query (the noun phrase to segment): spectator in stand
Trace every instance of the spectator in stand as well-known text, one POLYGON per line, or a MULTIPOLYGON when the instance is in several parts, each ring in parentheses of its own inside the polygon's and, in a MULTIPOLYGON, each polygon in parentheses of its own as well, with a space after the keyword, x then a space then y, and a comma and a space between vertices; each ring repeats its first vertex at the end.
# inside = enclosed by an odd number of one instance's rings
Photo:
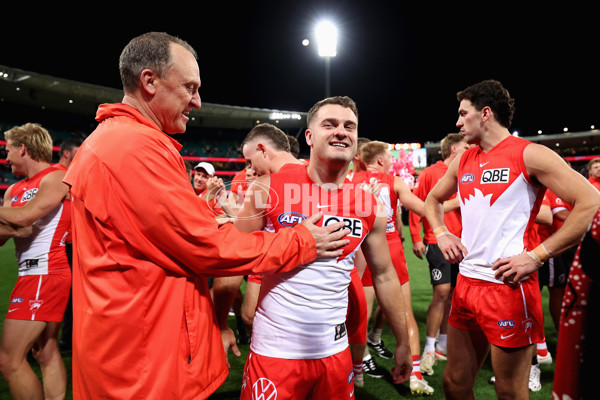
POLYGON ((600 156, 599 158, 595 158, 589 161, 588 165, 587 166, 589 176, 588 179, 596 189, 600 190, 600 156))
POLYGON ((322 215, 311 216, 300 226, 274 233, 259 232, 244 234, 230 224, 218 227, 213 214, 205 208, 189 183, 179 144, 168 135, 185 132, 189 111, 201 106, 199 94, 200 80, 196 52, 187 42, 167 34, 152 32, 133 38, 122 51, 119 64, 124 90, 122 103, 101 105, 97 113, 98 127, 84 141, 63 180, 71 187, 74 254, 73 301, 74 306, 73 355, 73 397, 78 399, 101 398, 174 398, 183 400, 209 397, 228 376, 224 346, 235 340, 232 330, 219 331, 205 277, 286 271, 321 257, 338 257, 349 240, 341 238, 348 232, 341 223, 325 227, 313 225, 322 215))
POLYGON ((194 167, 193 186, 195 191, 198 196, 202 196, 206 192, 207 188, 207 184, 209 179, 215 177, 215 171, 214 167, 211 163, 205 162, 200 162, 194 167))
MULTIPOLYGON (((431 301, 427 311, 425 343, 421 360, 421 371, 429 375, 433 374, 433 367, 437 359, 446 360, 447 319, 450 308, 452 289, 455 285, 458 272, 458 264, 450 264, 442 255, 430 225, 426 218, 422 218, 413 212, 409 212, 409 226, 411 234, 414 254, 421 259, 426 256, 430 272, 430 281, 433 287, 433 292, 431 301), (423 239, 421 239, 421 222, 423 227, 423 239)), ((424 169, 419 175, 416 187, 412 192, 421 199, 425 200, 428 194, 438 181, 442 178, 451 162, 470 147, 461 134, 454 133, 446 136, 441 142, 441 150, 442 160, 424 169)), ((444 222, 450 232, 460 238, 462 229, 460 210, 456 209, 446 213, 444 217, 444 222)), ((455 203, 458 208, 458 199, 453 196, 455 203)))
POLYGON ((5 134, 7 155, 6 159, 15 175, 25 175, 24 179, 10 186, 4 196, 4 206, 0 208, 0 240, 2 245, 13 236, 19 270, 17 281, 12 293, 0 341, 0 371, 8 383, 10 392, 15 399, 62 399, 66 396, 67 374, 57 343, 61 323, 69 297, 71 282, 71 271, 65 249, 65 240, 71 228, 70 202, 68 188, 62 181, 65 174, 64 169, 50 165, 52 158, 52 139, 48 131, 37 124, 30 123, 9 129, 5 134), (40 364, 43 386, 26 359, 30 349, 40 364))

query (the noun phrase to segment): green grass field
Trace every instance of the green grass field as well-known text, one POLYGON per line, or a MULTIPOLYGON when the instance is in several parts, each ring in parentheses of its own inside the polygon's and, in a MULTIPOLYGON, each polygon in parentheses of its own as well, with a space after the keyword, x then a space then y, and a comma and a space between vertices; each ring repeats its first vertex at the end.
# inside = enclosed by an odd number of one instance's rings
MULTIPOLYGON (((406 242, 405 251, 411 279, 412 299, 414 313, 418 323, 421 339, 421 346, 424 342, 426 312, 431 296, 431 286, 429 282, 429 275, 426 262, 415 257, 412 252, 410 240, 406 242)), ((356 398, 361 400, 382 399, 393 399, 412 398, 407 382, 401 385, 392 384, 391 379, 374 379, 365 375, 365 384, 363 388, 356 388, 356 398)), ((0 314, 3 320, 7 310, 10 294, 17 276, 13 242, 9 240, 0 250, 0 314)), ((239 390, 241 383, 243 366, 249 350, 249 345, 241 345, 240 349, 242 353, 242 357, 228 356, 231 367, 230 375, 226 381, 209 399, 239 399, 239 390)), ((491 365, 488 359, 479 374, 475 388, 475 399, 492 399, 496 397, 493 386, 487 383, 492 374, 491 365)), ((550 399, 554 372, 554 365, 542 365, 542 390, 531 394, 530 399, 550 399)), ((548 347, 554 356, 556 344, 556 333, 547 309, 548 296, 546 289, 542 293, 545 316, 545 325, 548 347)), ((442 374, 445 363, 441 362, 434 367, 435 375, 425 378, 436 391, 431 399, 443 399, 442 374)), ((383 338, 387 347, 393 350, 396 343, 390 329, 386 327, 383 333, 383 338)), ((6 381, 0 376, 0 400, 11 399, 8 390, 6 381)), ((376 362, 389 370, 393 365, 393 360, 385 360, 377 357, 376 362)), ((71 356, 70 352, 64 352, 63 356, 70 376, 70 370, 71 356)), ((235 319, 230 316, 230 324, 235 330, 235 319)), ((69 382, 67 399, 71 399, 70 386, 69 382)), ((410 237, 405 226, 405 237, 410 237)), ((34 369, 39 372, 39 367, 34 364, 34 369)))

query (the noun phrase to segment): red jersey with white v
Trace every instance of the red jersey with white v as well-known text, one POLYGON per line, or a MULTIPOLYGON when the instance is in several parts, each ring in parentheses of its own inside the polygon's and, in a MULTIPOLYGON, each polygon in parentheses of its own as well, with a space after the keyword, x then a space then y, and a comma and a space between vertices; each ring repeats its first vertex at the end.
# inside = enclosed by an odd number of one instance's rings
POLYGON ((530 142, 510 135, 486 153, 479 147, 468 149, 461 157, 458 170, 458 188, 463 226, 462 241, 469 252, 460 265, 461 274, 473 278, 502 283, 494 278, 494 272, 490 268, 498 259, 518 255, 525 249, 531 250, 535 240, 531 236, 531 228, 538 212, 543 195, 543 188, 530 180, 523 161, 523 151, 530 142))
POLYGON ((343 248, 343 254, 337 258, 322 257, 313 262, 286 273, 264 274, 253 326, 252 351, 265 356, 290 359, 315 359, 327 357, 344 350, 348 345, 345 323, 348 304, 348 286, 351 280, 350 274, 354 267, 355 254, 367 234, 371 231, 376 215, 376 199, 347 180, 342 187, 320 187, 309 178, 306 167, 288 165, 275 174, 270 175, 270 194, 266 212, 276 231, 284 227, 294 226, 311 215, 322 212, 324 217, 317 224, 324 226, 343 221, 350 232, 346 237, 351 242, 343 248))
MULTIPOLYGON (((33 234, 26 238, 14 238, 16 255, 19 266, 19 276, 34 275, 43 275, 57 273, 70 272, 65 247, 71 228, 70 200, 63 200, 57 207, 41 218, 33 223, 33 234)), ((30 178, 26 178, 14 184, 11 190, 11 207, 20 207, 25 205, 34 198, 39 188, 41 180, 49 173, 61 169, 60 167, 50 166, 30 178)))
POLYGON ((355 173, 352 179, 353 183, 358 184, 362 182, 367 184, 379 182, 381 186, 378 197, 379 201, 384 205, 387 219, 386 232, 387 237, 395 240, 398 236, 398 230, 396 224, 396 218, 398 203, 398 198, 394 186, 394 176, 386 173, 373 171, 360 171, 362 172, 355 173))

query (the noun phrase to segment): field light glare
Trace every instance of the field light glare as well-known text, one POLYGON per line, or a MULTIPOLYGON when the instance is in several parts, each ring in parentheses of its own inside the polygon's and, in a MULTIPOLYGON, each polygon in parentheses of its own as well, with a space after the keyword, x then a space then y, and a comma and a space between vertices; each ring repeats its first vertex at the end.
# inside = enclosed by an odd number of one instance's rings
POLYGON ((318 48, 319 56, 326 57, 332 57, 336 56, 337 50, 337 29, 331 22, 327 21, 323 21, 318 24, 316 28, 316 37, 318 48))

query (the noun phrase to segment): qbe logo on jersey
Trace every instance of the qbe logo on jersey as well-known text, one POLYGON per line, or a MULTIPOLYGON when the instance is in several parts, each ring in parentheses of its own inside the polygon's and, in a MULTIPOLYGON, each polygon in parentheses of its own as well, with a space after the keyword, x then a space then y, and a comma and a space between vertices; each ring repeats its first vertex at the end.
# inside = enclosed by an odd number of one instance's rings
POLYGON ((327 226, 339 222, 344 222, 344 226, 343 229, 348 229, 351 231, 347 236, 362 238, 363 232, 362 220, 356 218, 335 216, 323 215, 323 226, 327 226))
POLYGON ((509 183, 510 172, 510 168, 499 168, 495 169, 488 169, 483 171, 481 177, 480 184, 498 183, 509 183))

